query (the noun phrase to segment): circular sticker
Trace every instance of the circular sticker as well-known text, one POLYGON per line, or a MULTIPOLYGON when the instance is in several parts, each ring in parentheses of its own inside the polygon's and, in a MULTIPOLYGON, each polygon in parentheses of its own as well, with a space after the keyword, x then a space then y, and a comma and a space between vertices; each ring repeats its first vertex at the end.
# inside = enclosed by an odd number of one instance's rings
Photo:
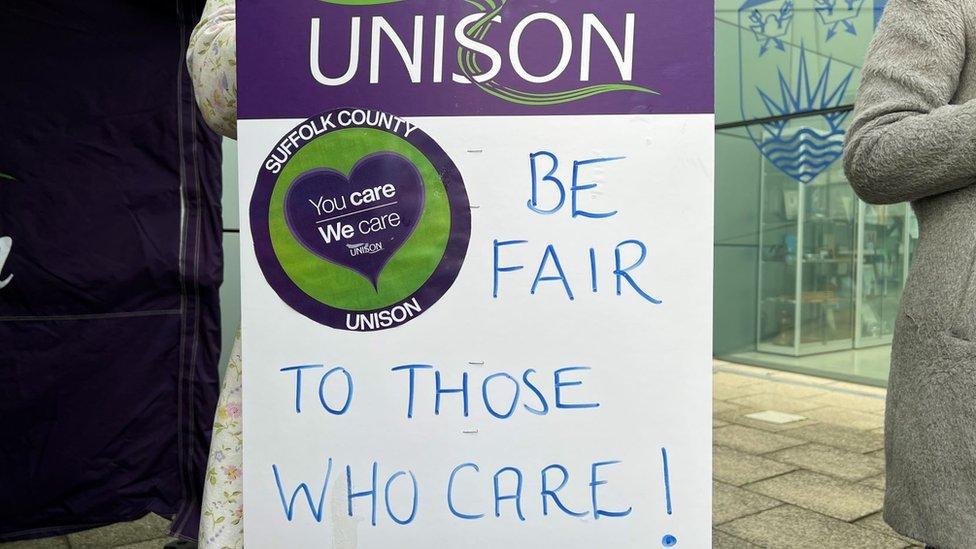
POLYGON ((443 296, 455 280, 466 255, 470 234, 470 207, 460 172, 445 152, 422 130, 395 115, 370 109, 336 109, 308 119, 284 136, 263 163, 250 204, 250 222, 256 256, 266 280, 282 300, 306 317, 333 328, 356 331, 373 331, 397 327, 423 314, 443 296))

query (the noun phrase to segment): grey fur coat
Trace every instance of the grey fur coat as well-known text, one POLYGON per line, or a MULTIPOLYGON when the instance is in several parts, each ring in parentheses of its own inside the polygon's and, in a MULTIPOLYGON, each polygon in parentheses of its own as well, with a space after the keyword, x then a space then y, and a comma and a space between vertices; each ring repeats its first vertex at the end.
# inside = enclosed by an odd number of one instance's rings
POLYGON ((919 244, 903 297, 895 331, 885 424, 887 469, 884 518, 896 531, 940 548, 976 548, 976 275, 976 49, 976 0, 891 0, 868 52, 845 153, 845 171, 856 192, 869 203, 911 202, 920 224, 919 244))

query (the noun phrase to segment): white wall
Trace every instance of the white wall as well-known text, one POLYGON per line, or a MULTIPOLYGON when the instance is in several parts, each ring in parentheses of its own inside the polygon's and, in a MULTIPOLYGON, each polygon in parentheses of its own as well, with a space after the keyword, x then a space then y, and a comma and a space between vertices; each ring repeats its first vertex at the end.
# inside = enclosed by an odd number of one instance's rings
POLYGON ((239 241, 239 219, 238 196, 237 155, 237 144, 235 140, 223 139, 223 195, 222 199, 223 213, 224 283, 220 290, 222 335, 222 346, 220 364, 220 372, 223 376, 236 333, 240 323, 240 264, 239 241))

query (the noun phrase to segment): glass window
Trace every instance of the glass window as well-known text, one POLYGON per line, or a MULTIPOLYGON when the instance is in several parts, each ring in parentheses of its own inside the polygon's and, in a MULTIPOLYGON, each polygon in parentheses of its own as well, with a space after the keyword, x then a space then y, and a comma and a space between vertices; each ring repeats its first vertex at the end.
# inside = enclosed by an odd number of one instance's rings
POLYGON ((918 228, 908 205, 872 206, 859 201, 843 175, 841 155, 862 61, 885 2, 869 0, 718 0, 716 7, 716 92, 715 355, 775 367, 880 384, 886 382, 890 337, 918 228))

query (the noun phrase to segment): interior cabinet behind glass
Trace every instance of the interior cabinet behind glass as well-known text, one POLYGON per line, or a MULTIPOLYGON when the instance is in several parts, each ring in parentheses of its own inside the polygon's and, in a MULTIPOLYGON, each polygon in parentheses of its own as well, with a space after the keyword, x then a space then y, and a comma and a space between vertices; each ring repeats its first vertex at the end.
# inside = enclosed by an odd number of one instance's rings
POLYGON ((807 183, 797 182, 764 161, 761 193, 758 326, 758 351, 797 356, 846 349, 854 347, 857 247, 857 199, 847 182, 830 171, 807 183))

